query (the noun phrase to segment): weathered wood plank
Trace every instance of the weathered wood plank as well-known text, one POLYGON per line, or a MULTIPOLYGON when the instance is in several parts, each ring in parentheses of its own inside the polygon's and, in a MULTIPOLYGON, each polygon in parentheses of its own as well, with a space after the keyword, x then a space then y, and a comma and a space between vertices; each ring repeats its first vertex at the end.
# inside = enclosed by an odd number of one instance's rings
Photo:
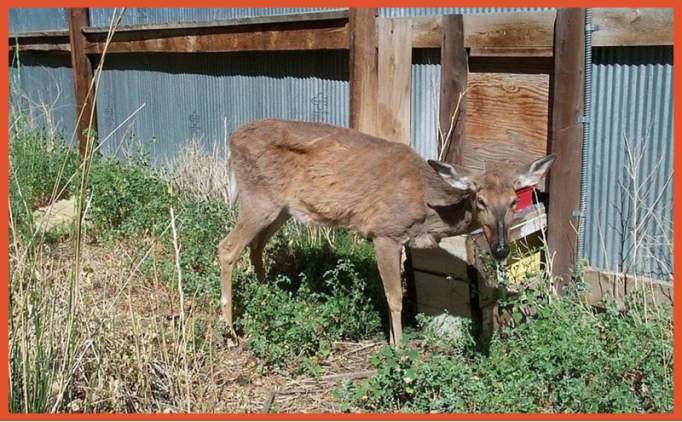
POLYGON ((350 127, 374 135, 376 131, 375 127, 376 121, 377 99, 378 90, 377 70, 378 66, 376 53, 377 35, 376 21, 377 9, 351 9, 349 20, 349 40, 350 50, 349 54, 350 76, 350 127))
POLYGON ((466 101, 466 115, 465 142, 463 146, 463 159, 462 164, 466 167, 479 172, 492 168, 506 168, 511 169, 546 154, 548 138, 547 134, 549 75, 542 74, 482 73, 469 73, 468 90, 466 101))
POLYGON ((385 139, 410 144, 410 105, 412 49, 411 23, 409 19, 383 19, 378 22, 378 80, 377 135, 385 139))
POLYGON ((583 270, 582 277, 588 288, 582 296, 585 301, 592 305, 597 305, 603 299, 610 298, 616 301, 621 307, 624 303, 625 295, 639 289, 645 292, 644 296, 649 303, 660 305, 673 305, 673 284, 653 279, 647 277, 628 275, 600 270, 593 267, 588 267, 583 270))
POLYGON ((464 44, 463 20, 461 15, 448 15, 443 17, 443 36, 441 52, 441 73, 439 119, 440 133, 443 151, 442 155, 447 163, 462 164, 462 158, 465 129, 466 101, 464 96, 459 103, 460 96, 467 89, 468 59, 464 44))
POLYGON ((574 212, 579 206, 580 196, 583 124, 578 122, 584 111, 584 31, 585 9, 561 9, 557 16, 555 42, 555 73, 553 77, 552 132, 551 151, 559 156, 550 171, 549 180, 550 205, 548 212, 548 238, 549 256, 553 258, 551 267, 554 274, 566 280, 571 276, 575 265, 577 232, 579 221, 574 212))
POLYGON ((594 47, 609 46, 635 46, 658 45, 673 45, 674 40, 673 9, 655 8, 601 8, 593 10, 592 23, 598 28, 592 35, 592 42, 594 47))
MULTIPOLYGON (((494 55, 499 56, 544 56, 551 55, 553 42, 553 29, 556 12, 522 12, 476 15, 464 15, 465 47, 471 48, 470 56, 494 55)), ((593 13, 593 23, 598 28, 593 34, 593 46, 598 47, 609 46, 672 45, 674 40, 673 9, 659 8, 594 8, 593 13)), ((442 18, 437 17, 417 17, 411 18, 413 22, 413 48, 439 48, 442 40, 442 18)))
MULTIPOLYGON (((515 57, 549 56, 552 51, 553 40, 552 33, 555 12, 516 12, 506 13, 464 16, 465 47, 470 48, 470 57, 502 56, 515 57)), ((595 8, 593 14, 593 22, 599 29, 592 34, 594 47, 638 45, 673 45, 673 9, 636 8, 622 9, 595 8)), ((339 21, 347 20, 348 11, 283 16, 239 19, 201 23, 181 24, 137 25, 119 27, 119 33, 151 33, 155 37, 165 37, 181 31, 184 36, 193 36, 207 30, 222 32, 241 26, 243 33, 262 31, 264 27, 280 24, 307 22, 337 27, 339 21)), ((413 48, 440 48, 442 41, 442 16, 428 17, 412 17, 413 48)), ((64 31, 36 31, 38 32, 10 34, 10 47, 18 40, 22 50, 31 51, 31 44, 44 44, 34 49, 43 51, 50 50, 52 44, 64 44, 56 39, 65 36, 64 31), (44 41, 37 43, 30 39, 37 36, 44 37, 44 41)), ((83 28, 87 36, 104 35, 106 28, 83 28)), ((350 48, 348 44, 338 47, 325 47, 321 48, 350 48)), ((63 51, 63 47, 55 45, 55 51, 63 51)))
MULTIPOLYGON (((184 52, 225 52, 250 51, 306 50, 343 49, 348 48, 348 33, 345 25, 336 27, 310 28, 296 28, 250 31, 246 32, 235 31, 231 32, 207 33, 194 35, 182 34, 162 37, 155 34, 117 33, 108 48, 107 53, 114 53, 145 52, 149 53, 184 52)), ((93 40, 86 49, 87 54, 100 54, 104 47, 104 42, 100 40, 93 40)))
POLYGON ((30 51, 39 52, 69 53, 71 49, 69 43, 55 43, 51 41, 49 42, 42 43, 22 44, 10 46, 9 50, 11 53, 15 51, 26 52, 32 52, 30 51))
POLYGON ((33 38, 45 38, 60 37, 68 39, 69 35, 69 30, 41 30, 39 31, 31 31, 14 33, 10 33, 9 36, 10 40, 14 39, 19 40, 25 40, 33 38))
POLYGON ((77 122, 76 126, 79 138, 79 151, 82 158, 86 151, 88 137, 87 130, 90 128, 96 131, 97 127, 97 118, 94 100, 94 96, 89 93, 93 75, 92 64, 86 54, 84 49, 86 41, 81 29, 89 25, 88 8, 71 8, 69 11, 69 34, 71 49, 71 60, 74 83, 74 87, 76 106, 76 117, 80 116, 77 122))
MULTIPOLYGON (((492 14, 472 14, 463 16, 464 36, 464 46, 472 49, 472 54, 487 49, 496 49, 500 55, 505 55, 508 50, 509 54, 518 55, 518 50, 534 51, 536 49, 545 50, 552 47, 553 28, 556 12, 519 12, 492 14)), ((413 42, 414 48, 437 48, 441 46, 442 40, 443 21, 441 17, 421 17, 417 18, 411 18, 413 22, 413 42)))

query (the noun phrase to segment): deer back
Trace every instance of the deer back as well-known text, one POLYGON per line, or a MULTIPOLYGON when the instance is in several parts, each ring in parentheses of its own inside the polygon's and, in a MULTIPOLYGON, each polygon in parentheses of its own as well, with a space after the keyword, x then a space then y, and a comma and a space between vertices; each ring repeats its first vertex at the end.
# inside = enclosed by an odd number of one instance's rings
POLYGON ((239 185, 240 201, 268 201, 277 206, 286 207, 293 217, 303 222, 317 222, 342 226, 357 230, 370 238, 381 236, 397 238, 415 237, 428 230, 424 225, 437 214, 427 204, 432 202, 456 204, 464 195, 451 187, 409 146, 381 139, 351 129, 316 123, 265 120, 245 125, 234 133, 231 139, 231 164, 239 185))

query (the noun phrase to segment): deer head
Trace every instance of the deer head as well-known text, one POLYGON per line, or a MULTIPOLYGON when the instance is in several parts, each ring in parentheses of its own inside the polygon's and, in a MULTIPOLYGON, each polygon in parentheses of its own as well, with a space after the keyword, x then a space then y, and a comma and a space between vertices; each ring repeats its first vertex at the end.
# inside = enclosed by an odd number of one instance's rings
POLYGON ((489 245, 493 257, 501 262, 509 255, 509 227, 513 218, 513 209, 517 201, 516 190, 537 184, 541 178, 545 175, 556 158, 555 153, 536 160, 527 165, 519 167, 512 172, 505 173, 497 169, 489 170, 479 175, 473 175, 462 169, 456 169, 453 165, 433 160, 428 161, 432 168, 450 185, 458 190, 468 192, 467 198, 475 220, 480 225, 489 245))

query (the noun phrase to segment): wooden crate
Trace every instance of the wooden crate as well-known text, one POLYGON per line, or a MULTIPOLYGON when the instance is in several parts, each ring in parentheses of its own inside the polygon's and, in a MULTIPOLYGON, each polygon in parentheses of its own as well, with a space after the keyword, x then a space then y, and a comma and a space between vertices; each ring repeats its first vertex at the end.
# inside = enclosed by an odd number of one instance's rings
MULTIPOLYGON (((497 293, 496 280, 490 280, 490 276, 482 269, 480 259, 477 254, 488 249, 480 229, 469 234, 441 239, 438 248, 428 249, 411 249, 410 253, 415 289, 417 312, 433 316, 446 314, 451 316, 478 319, 481 324, 487 320, 493 320, 483 315, 487 312, 495 312, 497 293)), ((543 206, 538 205, 517 216, 510 230, 510 241, 533 245, 538 244, 540 234, 546 225, 546 214, 543 206)), ((514 265, 513 261, 508 265, 514 265)))

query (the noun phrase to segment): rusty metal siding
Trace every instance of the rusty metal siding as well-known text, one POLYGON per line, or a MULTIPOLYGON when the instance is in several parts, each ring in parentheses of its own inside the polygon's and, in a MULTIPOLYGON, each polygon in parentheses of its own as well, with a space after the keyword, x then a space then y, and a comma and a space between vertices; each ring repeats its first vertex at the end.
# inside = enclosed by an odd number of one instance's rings
POLYGON ((72 74, 69 55, 62 55, 30 53, 22 53, 20 57, 20 65, 15 59, 9 66, 10 109, 12 113, 21 113, 31 118, 32 122, 38 127, 54 129, 70 142, 75 126, 75 100, 72 74))
MULTIPOLYGON (((127 8, 121 21, 121 25, 146 24, 153 24, 187 22, 203 22, 235 18, 270 16, 324 11, 339 10, 344 9, 320 8, 127 8)), ((114 9, 110 8, 90 8, 90 21, 92 26, 109 26, 114 9)))
POLYGON ((103 149, 110 152, 118 152, 135 139, 144 141, 154 163, 161 164, 192 138, 200 138, 205 145, 222 144, 225 136, 224 121, 226 117, 228 134, 244 123, 258 119, 271 118, 326 122, 342 126, 348 126, 349 107, 348 64, 347 53, 343 51, 320 52, 285 52, 206 54, 156 54, 152 55, 118 54, 107 58, 97 101, 99 133, 107 134, 141 105, 146 105, 103 149))
POLYGON ((594 48, 593 53, 592 76, 592 115, 590 121, 592 127, 585 173, 586 192, 585 241, 584 257, 594 266, 608 270, 638 274, 660 279, 670 279, 672 271, 672 214, 673 196, 671 176, 673 169, 673 101, 672 88, 673 74, 673 47, 622 47, 618 48, 594 48), (638 175, 634 178, 627 175, 631 169, 629 157, 637 158, 638 175), (639 203, 635 205, 632 194, 639 187, 639 203), (637 221, 644 222, 635 237, 634 225, 637 221), (626 137, 634 153, 628 156, 626 137), (636 239, 639 246, 635 253, 634 246, 636 239))
POLYGON ((9 8, 9 33, 15 33, 48 30, 64 30, 68 29, 68 20, 65 8, 9 8))

